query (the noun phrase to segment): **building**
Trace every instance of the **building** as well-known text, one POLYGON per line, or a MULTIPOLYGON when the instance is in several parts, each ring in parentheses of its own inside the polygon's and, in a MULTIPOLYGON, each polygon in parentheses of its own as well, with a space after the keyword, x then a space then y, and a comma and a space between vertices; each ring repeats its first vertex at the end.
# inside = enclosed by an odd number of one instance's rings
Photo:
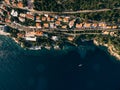
POLYGON ((25 40, 30 41, 36 41, 37 37, 25 37, 25 40))
POLYGON ((50 24, 50 28, 56 28, 55 24, 51 22, 50 24))
POLYGON ((96 23, 94 23, 90 26, 93 28, 97 28, 98 26, 98 24, 96 23))
POLYGON ((63 29, 67 29, 67 25, 63 25, 62 28, 63 29))
POLYGON ((34 15, 30 14, 26 14, 26 18, 34 20, 34 15))
POLYGON ((74 25, 75 20, 71 20, 69 23, 69 27, 72 28, 74 25))
POLYGON ((25 36, 28 37, 34 37, 36 33, 33 31, 28 31, 30 32, 26 32, 25 36))
POLYGON ((59 18, 56 20, 61 21, 64 19, 62 17, 57 17, 59 18))
POLYGON ((36 22, 36 27, 38 28, 42 28, 40 22, 36 22))
POLYGON ((43 21, 46 21, 48 19, 44 16, 43 15, 41 20, 43 21))
POLYGON ((69 21, 69 17, 65 17, 63 18, 63 22, 64 22, 68 23, 69 21))
POLYGON ((49 15, 47 18, 47 21, 51 21, 51 17, 49 15))
POLYGON ((12 16, 17 17, 18 16, 18 12, 16 11, 13 10, 15 9, 12 9, 11 14, 12 16))
POLYGON ((59 21, 55 21, 55 25, 57 26, 61 25, 61 22, 59 21))
POLYGON ((43 32, 39 31, 34 32, 37 33, 34 35, 39 36, 43 36, 43 32))
POLYGON ((89 23, 84 23, 83 27, 86 28, 91 28, 91 25, 93 24, 89 23))
POLYGON ((3 31, 4 31, 4 25, 0 25, 0 30, 3 31))
POLYGON ((76 27, 77 29, 78 27, 78 29, 83 27, 83 24, 82 23, 78 24, 77 22, 76 27))
POLYGON ((100 27, 98 28, 106 28, 107 24, 104 22, 100 22, 98 26, 100 27))
POLYGON ((23 4, 22 1, 19 1, 17 4, 17 5, 19 8, 23 8, 23 4))
POLYGON ((10 6, 10 4, 9 0, 4 0, 6 4, 9 4, 10 6))
POLYGON ((23 17, 19 17, 18 19, 20 20, 18 21, 25 22, 25 18, 23 17))
POLYGON ((49 28, 49 24, 47 23, 45 23, 43 24, 44 28, 49 28))
POLYGON ((53 36, 50 38, 54 41, 55 41, 59 40, 57 36, 53 36))

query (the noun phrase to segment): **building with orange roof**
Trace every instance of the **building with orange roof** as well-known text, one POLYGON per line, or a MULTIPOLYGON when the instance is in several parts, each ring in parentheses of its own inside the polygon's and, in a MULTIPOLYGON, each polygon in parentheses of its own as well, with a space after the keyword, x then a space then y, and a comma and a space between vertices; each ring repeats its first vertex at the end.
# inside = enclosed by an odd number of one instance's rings
POLYGON ((57 17, 59 18, 56 20, 61 21, 64 19, 62 17, 57 17))
POLYGON ((63 20, 63 22, 69 22, 69 17, 64 17, 63 20))
POLYGON ((98 24, 97 23, 93 23, 92 26, 92 28, 97 28, 98 26, 98 24))
POLYGON ((37 28, 41 28, 41 24, 38 22, 36 22, 36 26, 37 28))
POLYGON ((49 28, 49 24, 47 23, 45 23, 43 24, 44 28, 49 28))
POLYGON ((93 24, 89 23, 84 23, 83 27, 86 28, 91 28, 91 25, 93 24))
POLYGON ((63 25, 62 28, 63 29, 67 29, 67 25, 63 25))
POLYGON ((23 8, 23 4, 22 1, 19 1, 17 4, 17 5, 19 8, 23 8))
POLYGON ((54 21, 55 20, 52 16, 50 19, 50 21, 54 21))
POLYGON ((40 20, 40 16, 36 16, 36 20, 40 20))
POLYGON ((77 22, 76 27, 77 29, 78 27, 78 29, 83 27, 83 24, 82 23, 78 24, 77 22))
POLYGON ((43 21, 46 21, 48 19, 44 16, 43 15, 41 20, 43 21))
POLYGON ((106 26, 107 29, 111 29, 113 27, 111 26, 106 26))
POLYGON ((34 16, 30 14, 26 14, 26 18, 30 19, 34 19, 34 16))
POLYGON ((62 24, 61 23, 60 21, 55 21, 55 25, 57 26, 62 24))
POLYGON ((22 33, 19 33, 17 34, 18 38, 22 38, 26 36, 22 33))
POLYGON ((5 17, 5 22, 10 23, 12 21, 10 19, 6 18, 5 17))
POLYGON ((34 35, 39 36, 43 36, 43 32, 39 31, 36 31, 36 34, 34 35))
POLYGON ((67 38, 69 41, 73 41, 74 39, 74 37, 70 36, 67 38))
POLYGON ((104 22, 100 22, 99 24, 99 28, 106 28, 107 24, 104 22))
POLYGON ((117 29, 117 26, 112 26, 113 29, 117 29))

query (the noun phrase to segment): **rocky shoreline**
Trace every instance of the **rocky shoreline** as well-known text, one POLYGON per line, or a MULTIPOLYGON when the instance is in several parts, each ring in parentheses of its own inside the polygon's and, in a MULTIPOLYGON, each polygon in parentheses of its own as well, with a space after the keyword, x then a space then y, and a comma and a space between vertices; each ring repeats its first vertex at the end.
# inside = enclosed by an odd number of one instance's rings
POLYGON ((119 55, 117 50, 115 49, 113 45, 109 44, 111 45, 108 44, 105 44, 101 42, 100 44, 97 40, 94 39, 93 42, 96 46, 103 46, 107 47, 108 51, 110 54, 111 55, 117 58, 117 60, 120 60, 120 55, 119 55))

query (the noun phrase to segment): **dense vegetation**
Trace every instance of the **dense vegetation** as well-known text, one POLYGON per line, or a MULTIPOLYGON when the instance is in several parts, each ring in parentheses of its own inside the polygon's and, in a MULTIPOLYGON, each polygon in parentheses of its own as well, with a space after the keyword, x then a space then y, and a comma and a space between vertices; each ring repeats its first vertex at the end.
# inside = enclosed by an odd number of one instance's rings
POLYGON ((117 24, 120 23, 120 10, 114 9, 113 11, 112 9, 115 8, 120 7, 120 0, 35 0, 34 5, 34 9, 42 11, 55 11, 59 12, 66 11, 70 11, 85 10, 89 10, 104 9, 111 9, 111 10, 111 11, 102 12, 94 13, 88 13, 74 14, 79 17, 80 17, 84 20, 86 20, 86 21, 90 19, 91 20, 100 21, 104 21, 109 22, 113 24, 117 24))
POLYGON ((118 37, 105 36, 99 35, 101 36, 97 36, 95 39, 100 43, 106 44, 113 45, 116 50, 117 50, 119 55, 120 55, 120 38, 118 37))
POLYGON ((95 9, 99 9, 110 8, 110 9, 115 8, 120 6, 120 0, 35 0, 34 6, 36 7, 33 7, 37 10, 41 10, 52 11, 67 11, 74 10, 74 11, 78 10, 93 9, 91 10, 95 9))
POLYGON ((86 21, 91 20, 95 21, 93 20, 98 21, 103 21, 108 22, 112 24, 119 24, 120 22, 120 10, 113 10, 104 12, 90 13, 84 13, 76 14, 76 16, 80 17, 80 18, 85 20, 86 21))

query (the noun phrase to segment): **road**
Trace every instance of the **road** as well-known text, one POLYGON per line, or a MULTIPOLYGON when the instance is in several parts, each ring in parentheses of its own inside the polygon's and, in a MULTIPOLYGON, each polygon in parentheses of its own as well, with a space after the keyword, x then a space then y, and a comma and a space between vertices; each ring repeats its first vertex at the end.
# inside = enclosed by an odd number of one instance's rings
POLYGON ((105 9, 91 10, 81 10, 75 11, 71 11, 65 12, 67 11, 62 12, 58 12, 46 11, 40 11, 29 9, 24 8, 20 8, 16 6, 8 5, 6 3, 2 3, 6 6, 8 6, 13 8, 17 8, 29 11, 32 13, 43 14, 71 14, 84 13, 97 12, 103 12, 112 10, 117 9, 118 9, 119 11, 120 7, 115 8, 111 9, 105 9))

